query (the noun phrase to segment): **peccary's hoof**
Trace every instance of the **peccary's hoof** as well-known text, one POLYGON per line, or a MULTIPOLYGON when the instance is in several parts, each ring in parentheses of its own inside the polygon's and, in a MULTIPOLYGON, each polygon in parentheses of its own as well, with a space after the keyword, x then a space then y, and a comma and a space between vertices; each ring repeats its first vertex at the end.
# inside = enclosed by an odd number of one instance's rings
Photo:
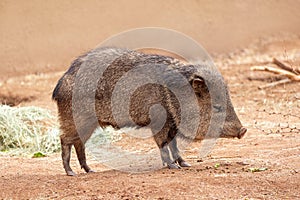
POLYGON ((86 173, 95 173, 95 171, 94 170, 90 170, 86 173))
POLYGON ((170 163, 169 165, 168 163, 168 168, 171 169, 178 169, 182 168, 175 163, 170 163))
POLYGON ((66 172, 68 176, 76 176, 76 174, 72 171, 68 171, 66 172))
POLYGON ((183 161, 178 164, 182 167, 191 167, 191 164, 190 164, 185 161, 183 161))

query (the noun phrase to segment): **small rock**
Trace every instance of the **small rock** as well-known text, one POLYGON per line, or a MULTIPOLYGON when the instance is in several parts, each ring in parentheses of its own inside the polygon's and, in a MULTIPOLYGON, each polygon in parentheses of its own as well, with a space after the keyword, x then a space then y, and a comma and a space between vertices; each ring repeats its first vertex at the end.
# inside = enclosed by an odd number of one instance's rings
POLYGON ((287 123, 280 123, 279 126, 281 128, 289 128, 289 124, 287 123))
POLYGON ((290 124, 289 127, 291 129, 296 129, 297 128, 295 124, 290 124))
POLYGON ((242 161, 238 162, 235 162, 239 165, 249 165, 249 164, 242 161))

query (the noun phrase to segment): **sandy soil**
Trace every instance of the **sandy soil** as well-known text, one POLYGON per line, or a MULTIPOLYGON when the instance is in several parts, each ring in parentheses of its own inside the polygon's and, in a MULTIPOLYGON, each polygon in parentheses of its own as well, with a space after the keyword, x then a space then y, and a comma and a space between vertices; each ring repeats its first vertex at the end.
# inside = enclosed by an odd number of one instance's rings
MULTIPOLYGON (((206 42, 217 66, 228 83, 235 108, 242 122, 248 129, 246 136, 240 140, 236 139, 219 139, 210 155, 202 159, 198 157, 201 144, 195 141, 185 152, 184 156, 193 166, 189 168, 177 170, 163 169, 145 173, 133 174, 114 170, 106 167, 89 157, 88 162, 97 173, 86 174, 81 170, 74 155, 70 164, 78 175, 74 177, 65 177, 59 153, 43 158, 35 159, 4 156, 0 157, 0 199, 148 199, 300 199, 300 88, 299 83, 292 83, 261 90, 257 87, 281 77, 265 73, 252 72, 249 67, 268 63, 275 57, 285 61, 294 66, 300 66, 300 38, 297 20, 297 1, 267 1, 253 1, 253 4, 263 4, 253 9, 253 16, 246 20, 249 16, 242 13, 243 9, 248 10, 247 4, 236 0, 223 7, 228 8, 228 18, 225 12, 215 12, 222 9, 220 2, 201 7, 205 12, 187 15, 196 8, 196 1, 188 5, 179 1, 178 5, 164 3, 161 8, 171 8, 166 14, 155 15, 147 25, 143 23, 146 14, 138 20, 128 23, 132 18, 137 18, 142 11, 135 9, 132 13, 123 9, 125 22, 110 13, 119 11, 126 4, 121 1, 116 6, 108 2, 102 4, 89 1, 86 5, 93 10, 89 16, 87 10, 82 11, 83 16, 90 18, 84 20, 79 17, 80 10, 75 10, 81 6, 65 2, 60 7, 53 3, 52 8, 57 17, 49 16, 49 10, 43 10, 47 5, 28 3, 13 4, 8 1, 1 1, 0 6, 2 16, 12 15, 11 27, 7 24, 9 20, 0 18, 5 25, 1 24, 0 28, 10 30, 6 32, 0 31, 9 42, 5 41, 1 47, 1 56, 0 102, 15 106, 35 105, 50 109, 56 115, 56 106, 51 100, 51 93, 57 81, 66 69, 72 58, 95 45, 104 38, 125 28, 149 25, 159 25, 177 29, 193 36, 198 40, 206 42), (103 10, 103 16, 111 16, 115 24, 110 27, 101 20, 103 30, 92 26, 90 39, 77 39, 85 36, 81 31, 71 34, 75 28, 70 25, 61 36, 56 35, 52 41, 53 30, 62 30, 55 26, 64 27, 66 18, 80 29, 79 25, 69 18, 74 10, 74 20, 91 21, 96 16, 101 16, 95 14, 100 5, 110 9, 103 10), (25 35, 22 31, 12 33, 20 17, 25 13, 29 21, 33 18, 35 12, 41 13, 42 22, 50 21, 56 28, 41 29, 41 32, 37 31, 38 27, 47 27, 36 20, 22 30, 29 30, 25 35), (202 34, 195 28, 201 15, 207 15, 208 24, 202 23, 200 28, 211 27, 202 34), (7 47, 16 48, 24 36, 23 48, 19 52, 7 47), (226 35, 212 34, 215 30, 225 30, 226 35), (248 168, 264 168, 259 172, 250 172, 248 168), (231 37, 229 31, 235 28, 240 31, 231 37), (179 8, 185 17, 176 16, 179 8), (262 17, 260 26, 256 26, 260 17, 262 17), (223 44, 217 43, 222 39, 227 41, 223 44), (279 33, 283 29, 290 30, 285 33, 279 33), (16 10, 16 15, 11 14, 11 10, 16 10), (61 40, 61 48, 57 46, 61 40), (174 21, 166 20, 173 17, 174 21), (95 9, 90 7, 95 3, 95 9), (215 40, 209 40, 210 35, 215 40), (193 20, 196 24, 189 24, 193 20), (66 6, 71 8, 65 11, 66 6), (59 23, 60 18, 65 19, 59 23), (101 36, 97 37, 101 31, 101 36)), ((117 143, 125 148, 156 149, 152 141, 137 143, 127 136, 117 143)), ((145 6, 133 1, 131 8, 140 8, 145 6)), ((155 9, 154 3, 147 7, 145 13, 155 9)), ((92 23, 83 25, 85 28, 92 23)))
MULTIPOLYGON (((258 86, 265 84, 270 80, 270 75, 266 73, 256 73, 250 71, 250 66, 259 63, 263 63, 269 60, 274 56, 296 64, 300 62, 300 38, 291 36, 284 44, 275 40, 259 42, 248 48, 227 55, 223 54, 215 57, 215 61, 228 83, 236 110, 242 122, 248 129, 247 135, 240 140, 219 139, 212 153, 201 161, 198 157, 201 144, 197 142, 187 149, 184 156, 193 164, 192 168, 177 170, 163 169, 146 173, 134 174, 117 171, 109 169, 96 160, 89 159, 90 166, 98 172, 91 174, 85 174, 80 170, 75 158, 72 159, 72 166, 79 176, 73 177, 65 176, 61 164, 60 155, 56 154, 42 159, 5 157, 0 158, 0 198, 44 198, 48 199, 59 198, 72 199, 76 198, 97 199, 216 199, 295 199, 300 198, 299 192, 300 184, 300 125, 299 121, 300 95, 299 84, 293 83, 259 91, 258 86), (267 168, 267 170, 259 172, 250 172, 248 168, 267 168), (265 79, 265 81, 252 81, 256 77, 265 79), (219 163, 219 167, 214 166, 219 163)), ((37 105, 51 109, 55 112, 55 105, 49 101, 51 91, 62 72, 37 75, 30 75, 11 78, 1 86, 1 97, 5 96, 12 104, 31 105, 37 105)), ((135 149, 137 142, 125 137, 118 144, 124 147, 135 149)), ((156 149, 150 141, 137 145, 142 149, 156 149)))

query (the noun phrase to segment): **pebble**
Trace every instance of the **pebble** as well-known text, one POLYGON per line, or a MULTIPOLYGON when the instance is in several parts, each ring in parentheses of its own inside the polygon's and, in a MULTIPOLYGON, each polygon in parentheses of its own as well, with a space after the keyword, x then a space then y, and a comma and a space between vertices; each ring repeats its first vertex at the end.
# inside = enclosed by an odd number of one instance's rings
POLYGON ((296 129, 297 128, 295 124, 291 124, 290 123, 289 128, 294 129, 296 129))
POLYGON ((289 124, 287 123, 280 123, 279 126, 281 128, 289 128, 289 124))

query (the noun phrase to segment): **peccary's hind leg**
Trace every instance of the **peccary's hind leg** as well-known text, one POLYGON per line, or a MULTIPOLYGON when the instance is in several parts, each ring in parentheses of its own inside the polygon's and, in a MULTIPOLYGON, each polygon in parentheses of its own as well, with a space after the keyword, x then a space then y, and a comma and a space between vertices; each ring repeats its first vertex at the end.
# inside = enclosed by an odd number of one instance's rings
POLYGON ((71 150, 72 144, 65 144, 63 140, 64 139, 61 139, 62 157, 63 162, 63 166, 68 176, 74 176, 76 175, 71 168, 70 165, 71 150))
POLYGON ((75 149, 76 151, 77 157, 79 161, 81 168, 83 168, 86 172, 90 173, 88 172, 94 172, 94 171, 90 169, 86 162, 86 160, 85 147, 83 143, 79 138, 74 144, 75 149))
POLYGON ((191 165, 184 160, 180 155, 177 144, 177 142, 176 138, 172 138, 174 139, 169 143, 170 149, 170 150, 175 161, 180 167, 190 167, 191 165))
POLYGON ((167 142, 167 138, 162 138, 162 134, 161 136, 158 132, 158 134, 154 135, 154 138, 160 150, 161 158, 164 166, 166 163, 167 165, 170 169, 179 169, 180 167, 171 159, 169 150, 169 146, 167 142))

